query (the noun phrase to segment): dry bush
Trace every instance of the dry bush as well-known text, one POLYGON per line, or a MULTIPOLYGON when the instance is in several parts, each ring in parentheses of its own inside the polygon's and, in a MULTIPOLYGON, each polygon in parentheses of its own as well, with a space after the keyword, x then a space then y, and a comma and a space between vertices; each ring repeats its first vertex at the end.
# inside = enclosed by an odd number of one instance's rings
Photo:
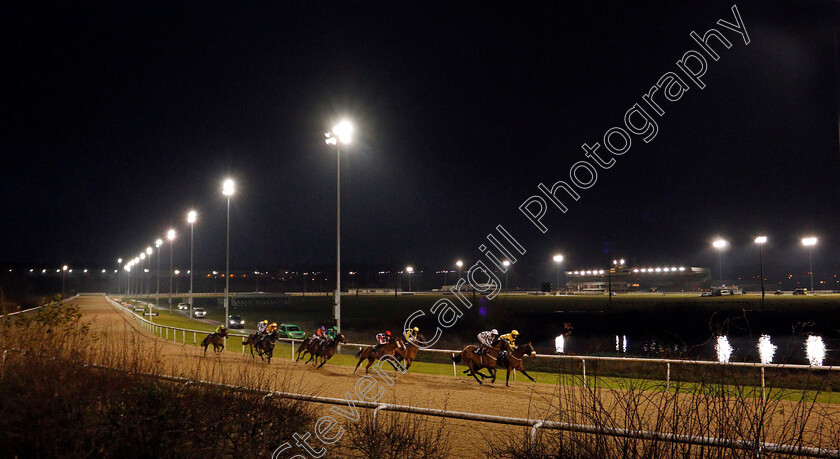
MULTIPOLYGON (((316 417, 305 402, 267 397, 258 390, 244 391, 203 384, 192 384, 160 378, 162 366, 153 346, 135 339, 117 346, 107 335, 94 334, 81 322, 78 307, 51 302, 36 314, 1 323, 0 342, 3 352, 0 399, 0 450, 3 457, 193 457, 203 455, 250 457, 269 456, 276 447, 298 430, 309 428, 316 417)), ((227 383, 263 389, 273 383, 257 372, 238 368, 232 371, 215 362, 208 373, 224 373, 227 383)))

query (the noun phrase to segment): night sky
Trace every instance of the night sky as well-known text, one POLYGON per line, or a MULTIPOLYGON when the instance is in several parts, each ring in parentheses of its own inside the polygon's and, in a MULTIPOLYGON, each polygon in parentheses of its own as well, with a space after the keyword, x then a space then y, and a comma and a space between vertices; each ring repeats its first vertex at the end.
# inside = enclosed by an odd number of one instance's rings
POLYGON ((224 268, 226 203, 220 185, 227 176, 236 180, 237 190, 231 201, 231 266, 240 269, 273 266, 329 266, 335 258, 336 149, 324 143, 324 133, 345 116, 355 124, 354 143, 341 148, 342 262, 396 268, 411 264, 423 270, 454 269, 453 260, 476 261, 485 236, 501 223, 528 250, 514 268, 534 282, 553 279, 555 251, 566 255, 566 269, 592 268, 618 256, 638 264, 677 264, 709 267, 716 274, 718 258, 710 243, 718 235, 733 244, 724 255, 725 269, 747 273, 758 263, 754 235, 766 233, 765 261, 772 276, 807 271, 807 254, 799 238, 815 234, 814 262, 818 277, 840 272, 840 154, 838 120, 840 101, 840 9, 835 2, 770 1, 736 3, 750 40, 716 24, 720 18, 733 24, 732 2, 622 2, 617 6, 601 2, 303 2, 5 2, 1 8, 3 41, 2 208, 0 263, 114 267, 117 257, 132 258, 173 226, 179 233, 175 259, 188 260, 187 210, 197 209, 196 266, 224 268), (613 157, 615 166, 597 169, 598 181, 562 214, 553 206, 542 220, 549 230, 543 235, 518 208, 540 185, 568 179, 571 166, 586 158, 580 145, 598 143, 612 126, 624 126, 624 114, 637 103, 653 113, 641 98, 667 71, 686 77, 676 65, 686 51, 702 49, 688 35, 715 27, 733 44, 730 50, 711 40, 721 59, 709 62, 702 90, 686 78, 689 88, 677 102, 662 101, 663 116, 653 116, 659 130, 649 143, 634 134, 629 152, 613 157))

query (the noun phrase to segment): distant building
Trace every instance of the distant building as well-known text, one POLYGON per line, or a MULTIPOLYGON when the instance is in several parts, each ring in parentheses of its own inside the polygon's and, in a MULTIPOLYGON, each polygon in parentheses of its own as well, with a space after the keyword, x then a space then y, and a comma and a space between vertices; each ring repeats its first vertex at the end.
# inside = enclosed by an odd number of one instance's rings
POLYGON ((697 291, 708 288, 711 280, 710 272, 707 268, 678 266, 656 266, 632 267, 621 265, 617 265, 609 269, 597 269, 566 271, 566 288, 573 293, 603 293, 609 290, 616 292, 664 292, 697 291))

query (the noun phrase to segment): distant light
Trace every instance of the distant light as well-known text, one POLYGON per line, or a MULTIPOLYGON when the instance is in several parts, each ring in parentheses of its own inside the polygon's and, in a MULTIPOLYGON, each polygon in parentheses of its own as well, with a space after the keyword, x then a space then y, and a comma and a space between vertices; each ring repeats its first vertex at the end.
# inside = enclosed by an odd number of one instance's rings
POLYGON ((641 271, 642 273, 646 273, 647 271, 647 269, 646 268, 642 268, 641 271))
POLYGON ((457 265, 460 269, 463 265, 463 262, 461 260, 457 260, 459 261, 456 261, 456 267, 457 265))
POLYGON ((625 264, 625 260, 624 259, 620 259, 619 261, 620 265, 624 265, 625 264))
POLYGON ((564 258, 562 257, 564 256, 557 254, 559 255, 554 255, 553 260, 554 261, 558 263, 562 262, 564 258))
POLYGON ((66 265, 65 264, 62 268, 62 270, 66 271, 70 268, 66 265))
POLYGON ((635 273, 638 273, 639 271, 639 269, 633 269, 634 274, 635 273))
POLYGON ((604 274, 604 270, 599 270, 598 274, 604 274))
POLYGON ((194 210, 188 211, 187 222, 191 224, 196 222, 197 218, 197 212, 194 210))
POLYGON ((656 268, 655 271, 657 272, 661 272, 662 270, 662 268, 656 268))
POLYGON ((151 255, 153 253, 153 249, 151 247, 147 247, 146 252, 147 255, 151 255))
POLYGON ((685 271, 685 267, 681 267, 680 266, 679 271, 685 271))
POLYGON ((812 246, 816 245, 817 241, 817 237, 808 237, 802 239, 802 244, 805 246, 812 246))
POLYGON ((146 256, 145 257, 145 253, 141 253, 139 258, 142 260, 145 260, 146 256))
POLYGON ((226 196, 230 196, 234 194, 234 181, 231 179, 226 179, 223 183, 223 194, 226 196))
POLYGON ((414 271, 413 267, 409 266, 407 267, 406 268, 406 272, 411 273, 414 271))
POLYGON ((502 263, 504 267, 506 267, 510 266, 510 261, 506 260, 505 259, 502 263))
POLYGON ((163 243, 162 239, 158 239, 155 241, 155 245, 158 249, 163 243))
POLYGON ((755 243, 757 243, 762 244, 767 242, 767 237, 765 236, 759 236, 755 238, 755 243))
POLYGON ((726 247, 727 243, 728 242, 722 239, 718 239, 713 242, 713 246, 716 248, 721 249, 725 247, 726 247))
POLYGON ((170 229, 167 233, 167 239, 171 241, 175 239, 176 235, 176 233, 174 229, 170 229))

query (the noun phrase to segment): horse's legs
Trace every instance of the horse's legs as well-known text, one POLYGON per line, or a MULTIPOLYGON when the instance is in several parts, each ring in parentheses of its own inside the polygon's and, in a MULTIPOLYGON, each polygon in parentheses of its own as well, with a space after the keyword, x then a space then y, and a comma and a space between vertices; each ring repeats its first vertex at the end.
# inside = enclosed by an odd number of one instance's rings
POLYGON ((491 382, 491 383, 495 383, 496 377, 496 372, 495 368, 488 368, 489 371, 492 377, 491 382))
POLYGON ((535 382, 535 379, 529 375, 527 373, 524 369, 520 368, 519 371, 524 375, 529 378, 532 382, 535 382))
POLYGON ((508 366, 506 373, 506 387, 509 387, 509 379, 510 373, 510 369, 508 366))
POLYGON ((369 368, 374 364, 372 363, 376 360, 372 357, 374 356, 369 355, 368 358, 368 363, 365 369, 366 374, 369 373, 369 368))

